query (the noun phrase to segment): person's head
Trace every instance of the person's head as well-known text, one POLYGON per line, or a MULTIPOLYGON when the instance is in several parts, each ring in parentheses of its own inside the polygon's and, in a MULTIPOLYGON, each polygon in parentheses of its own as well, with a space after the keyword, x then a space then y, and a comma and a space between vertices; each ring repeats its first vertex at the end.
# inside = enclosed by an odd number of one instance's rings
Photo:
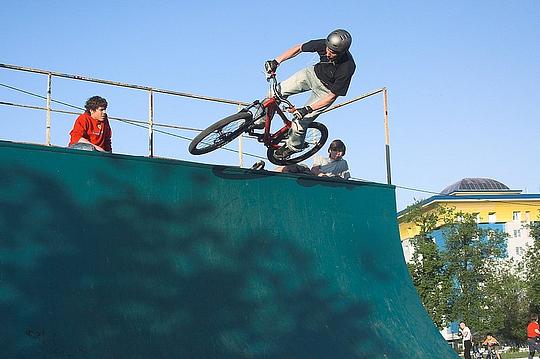
POLYGON ((333 31, 327 36, 326 41, 326 54, 329 60, 333 60, 340 56, 348 51, 351 45, 352 41, 352 37, 348 31, 342 29, 338 29, 333 31))
POLYGON ((491 338, 493 337, 493 334, 491 333, 487 333, 486 337, 490 339, 491 338))
POLYGON ((343 157, 345 155, 346 151, 346 146, 341 140, 337 139, 331 142, 329 147, 328 149, 329 157, 332 159, 339 159, 343 157))
POLYGON ((530 318, 531 322, 536 321, 537 323, 538 319, 538 314, 534 313, 532 313, 530 318))
POLYGON ((103 121, 106 117, 106 110, 108 105, 107 101, 103 98, 99 96, 93 96, 86 101, 85 106, 86 111, 92 118, 103 121))
POLYGON ((461 329, 464 329, 466 326, 464 322, 460 322, 459 326, 460 326, 461 329))

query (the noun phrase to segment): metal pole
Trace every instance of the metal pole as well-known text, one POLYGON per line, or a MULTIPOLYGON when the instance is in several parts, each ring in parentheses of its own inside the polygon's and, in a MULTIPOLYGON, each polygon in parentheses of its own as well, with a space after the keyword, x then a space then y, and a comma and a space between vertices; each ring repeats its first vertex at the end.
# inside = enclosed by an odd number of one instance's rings
POLYGON ((390 150, 389 128, 388 119, 388 92, 386 88, 383 89, 384 112, 385 139, 386 164, 387 176, 387 183, 392 185, 391 173, 390 150))
POLYGON ((149 90, 149 116, 148 120, 149 140, 149 152, 148 156, 153 158, 153 114, 154 110, 153 95, 153 91, 149 90))
MULTIPOLYGON (((243 135, 241 135, 238 137, 239 149, 238 153, 239 159, 239 167, 242 168, 243 166, 243 135)), ((238 104, 238 111, 240 111, 242 107, 242 105, 240 104, 238 104)))
POLYGON ((51 91, 52 83, 52 74, 50 73, 48 74, 47 89, 47 102, 46 108, 47 106, 46 115, 46 139, 45 144, 48 146, 52 145, 51 144, 51 95, 52 89, 51 91))

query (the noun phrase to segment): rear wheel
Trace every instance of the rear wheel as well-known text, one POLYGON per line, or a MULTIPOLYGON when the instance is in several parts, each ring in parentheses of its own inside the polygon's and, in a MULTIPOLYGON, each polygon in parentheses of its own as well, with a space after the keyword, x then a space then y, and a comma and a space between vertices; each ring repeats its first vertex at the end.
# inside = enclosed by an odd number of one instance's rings
POLYGON ((325 125, 317 122, 311 122, 308 126, 306 132, 304 147, 301 152, 297 152, 285 159, 276 157, 274 148, 269 148, 267 152, 267 157, 273 164, 280 165, 289 165, 298 163, 312 156, 322 148, 328 139, 328 130, 325 125))
POLYGON ((253 117, 251 113, 246 111, 242 111, 227 117, 215 123, 196 136, 189 145, 189 152, 194 155, 199 155, 208 153, 227 144, 243 133, 253 121, 253 117))

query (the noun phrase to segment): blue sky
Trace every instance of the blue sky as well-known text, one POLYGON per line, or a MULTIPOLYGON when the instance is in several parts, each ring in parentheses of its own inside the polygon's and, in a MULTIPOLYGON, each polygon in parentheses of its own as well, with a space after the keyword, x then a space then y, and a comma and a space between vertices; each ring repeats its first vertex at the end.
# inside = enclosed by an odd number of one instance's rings
MULTIPOLYGON (((58 1, 11 1, 3 5, 0 15, 1 63, 10 64, 247 102, 263 97, 267 88, 262 69, 264 61, 273 58, 295 44, 322 37, 335 28, 347 28, 353 36, 352 53, 356 60, 357 70, 347 96, 337 100, 341 102, 382 87, 389 90, 390 134, 393 183, 397 185, 398 209, 431 194, 407 190, 400 186, 435 192, 464 177, 489 177, 530 193, 540 193, 540 168, 537 164, 539 124, 540 82, 540 2, 536 0, 500 1, 344 1, 327 3, 300 1, 282 3, 243 1, 200 1, 196 2, 148 1, 96 1, 89 3, 58 1)), ((330 138, 341 138, 349 147, 346 155, 353 177, 380 182, 386 181, 382 96, 378 95, 319 117, 330 129, 330 138)), ((109 99, 109 115, 143 120, 147 118, 147 94, 143 92, 53 78, 53 98, 81 107, 89 96, 99 94, 109 99)), ((155 99, 155 122, 202 128, 237 110, 235 106, 157 95, 155 99)), ((41 143, 45 140, 44 112, 0 106, 0 139, 41 143)), ((196 157, 187 152, 188 141, 165 135, 156 134, 155 155, 191 161, 237 165, 238 157, 234 152, 223 151, 196 157)), ((112 121, 114 152, 146 155, 147 147, 147 130, 112 121)), ((47 79, 43 76, 0 69, 0 83, 45 95, 47 79)), ((53 114, 52 144, 66 146, 74 115, 53 114)), ((311 54, 302 54, 280 66, 278 73, 281 79, 318 60, 311 54)), ((0 86, 0 101, 44 105, 44 101, 0 86)), ((266 148, 246 139, 245 151, 263 157, 266 148)), ((292 97, 294 103, 303 104, 304 96, 292 97)), ((179 131, 180 136, 193 137, 195 132, 179 131)), ((245 157, 245 167, 259 159, 245 157)))

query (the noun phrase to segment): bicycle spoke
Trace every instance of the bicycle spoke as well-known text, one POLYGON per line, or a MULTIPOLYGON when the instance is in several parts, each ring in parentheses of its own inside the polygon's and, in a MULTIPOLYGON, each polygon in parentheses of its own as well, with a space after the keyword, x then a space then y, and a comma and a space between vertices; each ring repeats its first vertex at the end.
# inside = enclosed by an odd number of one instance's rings
POLYGON ((313 147, 318 146, 316 145, 320 142, 321 136, 320 130, 309 128, 306 133, 306 135, 304 143, 304 148, 303 150, 292 155, 291 156, 292 159, 296 158, 303 155, 306 152, 311 151, 313 147))
POLYGON ((196 147, 199 148, 203 148, 207 146, 219 146, 223 143, 228 142, 229 138, 237 131, 240 126, 244 124, 245 120, 239 120, 230 123, 222 128, 218 129, 210 134, 201 141, 196 147))

